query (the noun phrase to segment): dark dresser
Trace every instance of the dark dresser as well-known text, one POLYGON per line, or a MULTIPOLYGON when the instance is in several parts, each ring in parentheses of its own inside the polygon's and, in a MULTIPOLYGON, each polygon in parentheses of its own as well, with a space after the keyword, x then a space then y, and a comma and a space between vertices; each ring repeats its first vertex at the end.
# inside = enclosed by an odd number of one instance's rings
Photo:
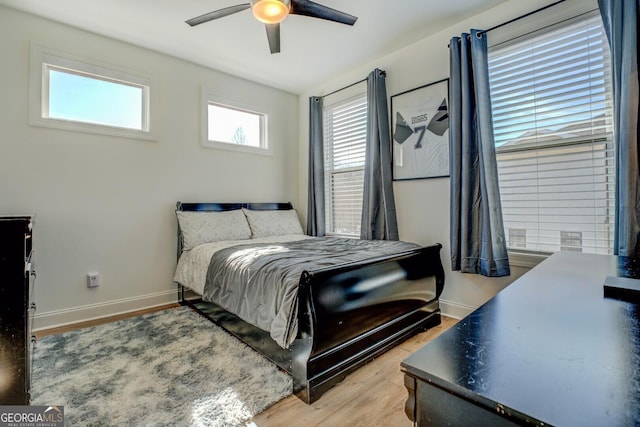
POLYGON ((32 340, 31 331, 31 321, 35 306, 32 302, 34 272, 32 268, 32 238, 33 216, 25 215, 23 216, 0 216, 0 405, 27 405, 30 401, 30 364, 32 340))
MULTIPOLYGON (((629 277, 627 269, 618 257, 559 251, 507 287, 480 308, 406 359, 402 364, 409 396, 405 412, 416 426, 597 426, 640 426, 640 298, 636 297, 635 302, 605 297, 604 284, 623 280, 629 277)), ((630 286, 640 281, 629 279, 630 286)))

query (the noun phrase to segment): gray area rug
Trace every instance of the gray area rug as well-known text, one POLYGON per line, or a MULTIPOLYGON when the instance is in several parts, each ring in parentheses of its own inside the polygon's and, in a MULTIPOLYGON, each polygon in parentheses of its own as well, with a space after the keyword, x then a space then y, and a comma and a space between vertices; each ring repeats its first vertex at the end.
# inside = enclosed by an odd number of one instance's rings
POLYGON ((186 307, 180 307, 94 327, 43 337, 35 345, 32 373, 32 405, 64 405, 66 426, 243 426, 255 415, 291 393, 292 387, 291 378, 266 359, 218 327, 186 307))

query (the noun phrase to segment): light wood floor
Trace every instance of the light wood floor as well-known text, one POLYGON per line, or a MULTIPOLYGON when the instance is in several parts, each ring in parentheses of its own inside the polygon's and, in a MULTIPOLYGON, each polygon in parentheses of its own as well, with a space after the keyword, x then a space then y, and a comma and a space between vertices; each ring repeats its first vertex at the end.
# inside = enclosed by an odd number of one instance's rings
POLYGON ((171 308, 180 307, 180 304, 176 303, 174 304, 168 304, 136 311, 102 318, 83 322, 76 323, 69 325, 53 328, 36 331, 35 334, 38 339, 45 336, 63 333, 73 330, 89 327, 112 322, 137 316, 164 310, 171 308))
MULTIPOLYGON (((456 319, 443 316, 441 324, 417 335, 409 339, 352 373, 343 381, 328 391, 315 403, 308 405, 292 395, 277 403, 253 419, 254 426, 262 427, 329 426, 333 427, 378 426, 408 427, 412 425, 404 413, 404 407, 407 396, 403 375, 400 370, 400 364, 404 359, 430 341, 457 323, 456 319)), ((173 304, 135 312, 37 332, 37 337, 60 333, 75 329, 97 325, 178 306, 173 304)))
POLYGON ((407 392, 404 386, 404 377, 400 370, 400 363, 411 354, 458 322, 454 318, 443 317, 441 325, 434 327, 407 340, 368 364, 351 373, 345 380, 328 391, 315 403, 307 405, 295 396, 289 396, 255 417, 253 421, 258 427, 283 426, 350 426, 384 426, 403 427, 412 425, 404 412, 404 407, 407 396, 407 392))

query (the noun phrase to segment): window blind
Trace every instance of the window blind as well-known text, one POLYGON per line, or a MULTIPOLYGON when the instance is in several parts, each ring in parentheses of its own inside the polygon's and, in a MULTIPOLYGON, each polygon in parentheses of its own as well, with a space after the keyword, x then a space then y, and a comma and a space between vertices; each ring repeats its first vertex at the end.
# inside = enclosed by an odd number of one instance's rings
POLYGON ((612 251, 615 208, 615 169, 613 139, 612 87, 608 43, 598 14, 588 14, 568 23, 542 30, 491 48, 489 52, 489 71, 494 130, 503 218, 508 247, 512 249, 547 252, 566 250, 608 254, 612 251))
POLYGON ((326 225, 328 233, 359 236, 362 212, 363 187, 365 156, 366 126, 367 118, 367 97, 364 93, 324 107, 325 181, 325 187, 326 225))

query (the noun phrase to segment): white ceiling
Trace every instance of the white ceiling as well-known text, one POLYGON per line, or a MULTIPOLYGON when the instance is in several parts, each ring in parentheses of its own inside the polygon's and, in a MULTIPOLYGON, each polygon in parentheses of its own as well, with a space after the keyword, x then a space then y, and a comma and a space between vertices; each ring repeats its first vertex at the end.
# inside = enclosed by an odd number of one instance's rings
POLYGON ((249 1, 240 0, 0 0, 0 4, 164 53, 228 73, 295 93, 299 93, 325 80, 433 34, 455 23, 501 3, 506 0, 364 0, 315 0, 317 2, 359 17, 354 27, 293 14, 281 24, 281 53, 270 55, 264 25, 256 20, 248 10, 194 27, 189 26, 183 21, 207 12, 249 1))

